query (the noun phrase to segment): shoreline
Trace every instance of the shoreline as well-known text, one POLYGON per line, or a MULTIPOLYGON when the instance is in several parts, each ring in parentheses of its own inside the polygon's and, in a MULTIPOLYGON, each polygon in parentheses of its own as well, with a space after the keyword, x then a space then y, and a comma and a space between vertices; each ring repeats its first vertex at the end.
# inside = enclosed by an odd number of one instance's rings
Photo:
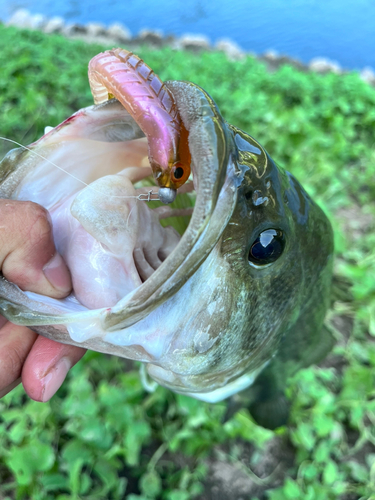
POLYGON ((270 50, 262 54, 244 51, 236 42, 227 38, 219 40, 214 46, 206 36, 199 34, 186 34, 179 37, 172 35, 165 35, 157 30, 142 29, 137 35, 132 35, 129 29, 121 23, 114 23, 107 27, 103 24, 90 22, 84 25, 75 23, 68 23, 61 17, 53 17, 49 19, 41 14, 31 14, 27 9, 18 9, 9 20, 0 22, 6 26, 11 26, 21 29, 39 30, 47 34, 61 34, 67 38, 78 39, 87 43, 110 44, 126 44, 127 48, 134 49, 142 45, 158 48, 168 46, 176 50, 185 50, 194 52, 207 51, 222 51, 231 61, 240 61, 248 56, 253 57, 265 63, 269 71, 276 71, 280 66, 288 64, 303 72, 314 72, 320 74, 325 74, 329 73, 342 74, 354 72, 359 73, 361 79, 370 85, 375 87, 375 71, 369 67, 365 67, 361 71, 344 69, 336 62, 324 57, 316 57, 306 64, 297 59, 270 50))

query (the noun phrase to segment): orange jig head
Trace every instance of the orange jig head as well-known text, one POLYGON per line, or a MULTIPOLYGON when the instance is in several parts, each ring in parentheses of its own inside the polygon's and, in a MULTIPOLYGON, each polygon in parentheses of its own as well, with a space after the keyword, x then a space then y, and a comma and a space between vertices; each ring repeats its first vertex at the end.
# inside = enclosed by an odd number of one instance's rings
POLYGON ((191 171, 190 167, 191 159, 188 141, 188 132, 181 121, 173 95, 156 74, 139 57, 124 49, 113 49, 97 55, 89 62, 89 81, 95 104, 102 103, 113 97, 119 100, 140 127, 147 137, 149 149, 149 159, 154 177, 159 187, 159 196, 162 202, 171 203, 175 198, 178 188, 188 180, 191 171))

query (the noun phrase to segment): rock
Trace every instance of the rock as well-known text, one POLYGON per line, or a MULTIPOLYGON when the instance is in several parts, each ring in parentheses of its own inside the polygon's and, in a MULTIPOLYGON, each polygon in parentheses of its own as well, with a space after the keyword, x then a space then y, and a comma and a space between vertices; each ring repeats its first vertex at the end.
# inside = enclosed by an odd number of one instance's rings
POLYGON ((260 60, 265 62, 268 71, 273 72, 277 70, 280 66, 281 65, 280 61, 280 57, 279 53, 273 50, 269 50, 262 54, 259 58, 260 60))
POLYGON ((9 26, 15 26, 19 28, 29 28, 30 18, 31 18, 31 14, 28 10, 24 9, 19 9, 12 15, 6 24, 9 26))
POLYGON ((268 71, 272 72, 277 70, 280 66, 287 65, 291 66, 301 71, 307 71, 307 66, 300 61, 296 59, 289 57, 285 55, 280 55, 275 51, 270 50, 263 54, 259 59, 264 61, 266 63, 268 71))
POLYGON ((152 30, 144 29, 139 32, 138 37, 138 41, 142 44, 153 45, 159 47, 163 45, 164 39, 162 32, 158 30, 152 30))
POLYGON ((21 9, 16 11, 6 24, 10 26, 15 26, 19 28, 28 29, 40 30, 44 27, 47 22, 47 18, 41 14, 37 14, 33 15, 25 9, 21 9))
POLYGON ((279 59, 279 55, 277 51, 273 50, 268 50, 263 54, 262 58, 270 62, 275 62, 279 59))
POLYGON ((164 37, 164 44, 170 46, 174 45, 176 42, 176 36, 172 34, 169 34, 164 37))
POLYGON ((307 66, 305 65, 300 61, 296 59, 283 55, 278 58, 277 62, 279 66, 282 65, 289 65, 301 71, 305 71, 307 70, 307 66))
POLYGON ((41 14, 34 14, 36 15, 32 15, 30 19, 30 28, 36 30, 42 30, 46 24, 47 22, 47 17, 41 14))
POLYGON ((375 86, 375 74, 374 70, 370 67, 365 67, 360 73, 360 78, 367 83, 371 85, 375 86))
POLYGON ((63 18, 58 16, 54 16, 56 17, 51 18, 45 25, 43 29, 44 32, 48 34, 51 33, 61 33, 65 27, 65 23, 63 18))
POLYGON ((269 50, 262 54, 259 58, 260 60, 265 62, 267 67, 267 71, 273 72, 277 70, 281 64, 280 61, 280 57, 279 53, 273 50, 269 50))
POLYGON ((107 29, 105 25, 101 23, 90 22, 92 23, 87 23, 86 28, 87 35, 92 37, 105 36, 107 33, 107 29))
POLYGON ((86 26, 78 24, 79 23, 72 23, 68 25, 63 28, 62 32, 63 34, 68 37, 78 35, 85 35, 87 34, 87 30, 86 26))
POLYGON ((210 42, 208 38, 202 35, 186 34, 177 41, 177 43, 181 48, 185 50, 189 50, 197 52, 204 50, 210 50, 210 42))
POLYGON ((106 34, 110 38, 116 39, 120 42, 128 42, 131 40, 132 36, 130 31, 123 25, 119 23, 114 23, 108 27, 106 34))
POLYGON ((337 74, 341 74, 342 70, 339 64, 335 62, 325 58, 318 57, 311 60, 308 66, 309 70, 313 71, 317 73, 324 74, 332 72, 337 74))
POLYGON ((228 59, 234 61, 242 60, 246 57, 246 53, 240 48, 240 46, 233 41, 229 39, 221 39, 216 42, 215 48, 220 51, 224 52, 228 59))

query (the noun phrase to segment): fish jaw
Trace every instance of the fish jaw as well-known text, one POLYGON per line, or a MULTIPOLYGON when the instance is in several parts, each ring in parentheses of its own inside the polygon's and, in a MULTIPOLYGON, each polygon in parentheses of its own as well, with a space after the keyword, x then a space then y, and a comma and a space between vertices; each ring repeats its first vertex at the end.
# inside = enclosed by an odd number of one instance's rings
MULTIPOLYGON (((220 241, 192 277, 182 286, 180 290, 145 318, 130 327, 109 332, 102 329, 100 325, 102 317, 109 312, 108 308, 95 311, 78 311, 76 321, 61 325, 37 327, 37 331, 58 340, 106 352, 149 363, 148 368, 150 376, 170 389, 185 393, 204 393, 218 389, 251 368, 261 363, 247 355, 245 364, 240 344, 241 339, 234 325, 241 331, 247 326, 243 324, 244 308, 232 307, 246 291, 244 286, 239 290, 230 286, 233 281, 233 272, 221 254, 220 241), (70 335, 62 337, 63 328, 70 335), (226 351, 227 356, 221 355, 226 351)), ((30 301, 38 294, 27 293, 30 301)), ((58 302, 51 299, 51 307, 58 302)))
MULTIPOLYGON (((220 253, 220 241, 215 248, 190 279, 182 286, 178 292, 143 319, 133 325, 119 330, 105 331, 100 335, 100 340, 118 348, 117 353, 126 352, 128 357, 146 362, 149 375, 160 384, 174 391, 201 395, 219 389, 249 371, 254 371, 260 368, 270 356, 269 351, 255 350, 255 356, 250 351, 245 353, 242 347, 243 338, 240 332, 245 331, 248 325, 246 316, 249 306, 246 300, 241 300, 246 292, 246 285, 234 289, 231 285, 234 279, 233 272, 220 253), (140 352, 145 353, 142 358, 140 352)), ((82 324, 67 324, 70 335, 76 340, 84 339, 87 343, 87 337, 78 336, 96 330, 89 323, 83 331, 82 324)))

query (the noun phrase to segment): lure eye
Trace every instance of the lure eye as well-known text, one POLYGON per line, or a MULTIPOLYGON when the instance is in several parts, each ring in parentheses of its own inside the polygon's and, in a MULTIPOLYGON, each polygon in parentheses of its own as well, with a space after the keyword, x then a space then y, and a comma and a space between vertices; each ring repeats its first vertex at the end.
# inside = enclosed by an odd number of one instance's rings
POLYGON ((269 229, 260 233, 260 234, 253 243, 250 249, 248 259, 253 263, 257 265, 266 265, 274 262, 282 255, 285 245, 285 240, 282 230, 269 229))
POLYGON ((183 177, 184 173, 184 169, 181 167, 177 167, 174 172, 174 178, 177 179, 181 179, 183 177))
POLYGON ((171 181, 178 187, 185 183, 188 179, 190 174, 190 167, 180 162, 178 162, 172 167, 171 172, 171 181))

